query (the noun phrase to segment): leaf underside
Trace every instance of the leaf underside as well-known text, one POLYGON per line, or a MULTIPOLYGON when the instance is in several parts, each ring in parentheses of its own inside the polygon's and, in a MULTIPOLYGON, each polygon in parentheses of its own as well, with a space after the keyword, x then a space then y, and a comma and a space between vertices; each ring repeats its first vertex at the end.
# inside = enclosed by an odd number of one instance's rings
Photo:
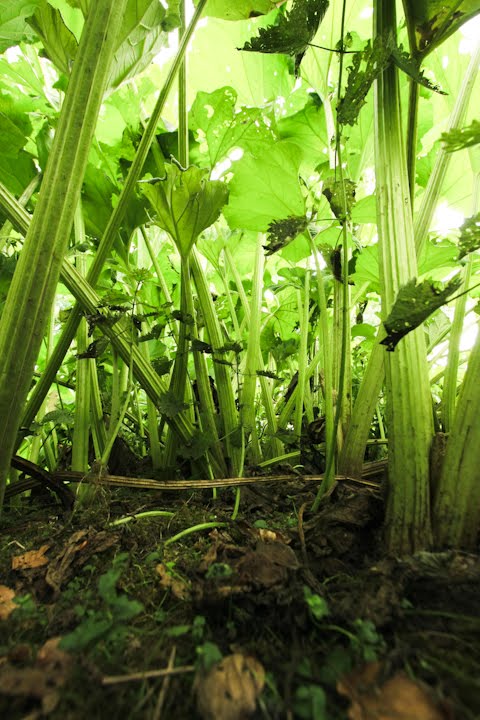
POLYGON ((458 288, 461 283, 460 278, 455 278, 440 289, 439 284, 428 280, 423 281, 417 285, 417 281, 415 277, 400 289, 390 313, 384 324, 388 335, 380 342, 387 347, 387 351, 391 352, 395 350, 397 344, 407 334, 421 325, 433 312, 446 303, 448 299, 458 288))
POLYGON ((279 16, 278 23, 264 28, 260 28, 258 37, 252 38, 239 50, 266 53, 280 53, 296 57, 296 72, 307 49, 315 36, 328 8, 329 0, 295 0, 291 11, 279 16))

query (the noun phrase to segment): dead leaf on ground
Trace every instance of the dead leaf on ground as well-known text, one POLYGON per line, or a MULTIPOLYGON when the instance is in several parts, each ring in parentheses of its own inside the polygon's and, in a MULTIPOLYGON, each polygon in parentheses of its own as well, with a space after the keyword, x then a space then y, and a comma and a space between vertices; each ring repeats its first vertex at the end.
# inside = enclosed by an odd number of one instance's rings
POLYGON ((281 542, 266 543, 259 541, 254 551, 246 553, 236 566, 240 584, 252 584, 266 588, 269 588, 286 581, 289 569, 294 570, 299 568, 299 563, 293 550, 288 546, 281 542))
POLYGON ((175 597, 180 600, 187 600, 190 596, 190 591, 188 585, 182 579, 173 577, 168 571, 166 567, 162 562, 156 565, 156 571, 160 578, 160 584, 162 588, 170 590, 175 597))
POLYGON ((428 689, 421 684, 412 680, 404 672, 398 672, 382 684, 378 685, 381 669, 380 663, 370 663, 364 667, 345 676, 338 682, 337 689, 339 693, 349 698, 351 703, 347 718, 353 720, 413 720, 447 720, 445 715, 438 707, 428 689))
POLYGON ((47 544, 45 544, 38 549, 29 551, 17 556, 12 557, 12 570, 19 570, 39 568, 48 564, 49 560, 44 554, 49 550, 51 546, 47 544))
POLYGON ((284 533, 276 529, 274 530, 262 528, 259 528, 257 532, 258 532, 258 537, 263 541, 267 543, 275 542, 279 542, 285 544, 290 543, 290 538, 284 533))
POLYGON ((265 681, 265 672, 261 663, 254 658, 237 653, 225 657, 222 661, 213 666, 206 674, 199 672, 195 680, 195 687, 197 698, 197 709, 204 720, 244 720, 254 713, 258 696, 262 691, 265 681))
POLYGON ((75 574, 75 568, 86 564, 93 554, 97 554, 106 550, 118 542, 118 535, 105 531, 96 531, 90 527, 90 529, 77 531, 71 535, 66 544, 61 550, 51 561, 45 577, 46 583, 53 589, 54 593, 58 593, 63 585, 75 574))
POLYGON ((0 585, 0 620, 6 620, 10 615, 18 606, 17 604, 12 601, 15 596, 15 592, 11 589, 4 585, 0 585))
POLYGON ((19 668, 7 663, 0 668, 0 694, 8 697, 27 698, 39 701, 41 705, 42 716, 51 713, 57 705, 59 700, 59 689, 65 684, 71 663, 71 657, 57 646, 61 638, 50 638, 40 649, 33 667, 19 668))

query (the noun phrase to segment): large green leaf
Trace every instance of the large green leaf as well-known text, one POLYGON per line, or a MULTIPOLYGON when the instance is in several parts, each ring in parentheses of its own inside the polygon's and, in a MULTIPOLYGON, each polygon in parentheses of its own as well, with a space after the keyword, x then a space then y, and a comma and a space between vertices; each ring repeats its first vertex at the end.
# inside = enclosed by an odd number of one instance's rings
POLYGON ((115 55, 108 85, 109 90, 114 89, 126 80, 133 77, 147 68, 153 59, 163 47, 167 46, 168 32, 179 25, 178 2, 169 2, 170 11, 166 11, 162 3, 157 0, 130 0, 125 13, 119 38, 120 42, 115 55))
POLYGON ((411 32, 411 36, 415 36, 416 48, 411 48, 421 54, 429 53, 466 22, 480 12, 480 0, 403 0, 406 19, 411 32))
MULTIPOLYGON (((166 10, 163 4, 157 0, 130 0, 123 18, 122 26, 107 87, 107 92, 114 90, 122 83, 142 72, 159 52, 167 44, 168 32, 179 25, 178 4, 176 0, 169 3, 170 10, 166 10)), ((78 46, 74 31, 78 30, 76 16, 74 29, 72 13, 63 12, 50 4, 45 0, 38 0, 40 4, 33 17, 28 21, 42 41, 46 54, 61 72, 68 74, 78 46), (72 28, 67 23, 67 15, 72 18, 72 28)), ((89 3, 72 0, 68 4, 86 13, 89 3)))
POLYGON ((27 23, 27 19, 32 16, 35 11, 42 0, 6 0, 0 4, 0 54, 8 48, 17 44, 23 41, 32 39, 32 32, 27 23))
POLYGON ((238 97, 237 104, 258 107, 265 106, 265 101, 276 102, 279 97, 288 97, 294 84, 294 79, 290 72, 291 59, 283 55, 263 55, 256 53, 241 53, 236 50, 252 35, 252 26, 258 27, 264 25, 268 18, 253 19, 230 23, 213 18, 209 19, 207 24, 198 26, 193 37, 189 53, 188 87, 187 92, 192 104, 198 91, 213 92, 227 84, 233 84, 238 97))
POLYGON ((224 182, 207 180, 208 171, 203 170, 191 165, 187 170, 183 171, 173 164, 167 170, 167 178, 144 184, 143 191, 156 211, 156 223, 163 229, 168 232, 175 242, 182 257, 187 257, 194 243, 202 231, 210 226, 218 219, 220 212, 228 197, 228 189, 224 182))
POLYGON ((200 144, 203 138, 207 142, 210 162, 212 168, 234 147, 239 147, 254 152, 260 148, 261 144, 274 139, 273 133, 266 121, 265 113, 259 108, 243 108, 237 113, 235 109, 237 94, 232 87, 224 87, 212 93, 199 92, 189 114, 190 127, 198 133, 200 144))
POLYGON ((265 232, 272 220, 279 220, 294 216, 298 217, 305 214, 305 205, 298 177, 300 159, 297 146, 287 141, 282 141, 273 145, 261 155, 255 155, 248 153, 234 165, 234 175, 230 185, 230 198, 228 206, 224 209, 224 214, 231 227, 265 232))
POLYGON ((41 40, 46 54, 59 71, 65 74, 69 74, 78 47, 78 43, 74 35, 65 23, 61 13, 58 9, 53 8, 46 0, 43 0, 32 17, 28 21, 32 28, 41 40))
MULTIPOLYGON (((240 20, 266 14, 276 8, 277 4, 277 0, 209 0, 206 7, 204 14, 209 16, 216 17, 228 20, 240 20)), ((195 0, 194 4, 198 5, 198 0, 195 0)))
POLYGON ((36 173, 32 156, 23 150, 26 143, 29 123, 25 118, 12 118, 2 111, 2 102, 0 97, 0 146, 3 150, 0 154, 0 181, 6 185, 13 193, 20 194, 31 179, 36 173))
POLYGON ((325 155, 329 148, 329 139, 326 126, 325 113, 323 106, 317 95, 313 94, 308 97, 304 108, 294 114, 281 119, 278 123, 278 131, 281 138, 295 143, 302 160, 302 168, 307 176, 313 172, 318 163, 325 159, 325 155))

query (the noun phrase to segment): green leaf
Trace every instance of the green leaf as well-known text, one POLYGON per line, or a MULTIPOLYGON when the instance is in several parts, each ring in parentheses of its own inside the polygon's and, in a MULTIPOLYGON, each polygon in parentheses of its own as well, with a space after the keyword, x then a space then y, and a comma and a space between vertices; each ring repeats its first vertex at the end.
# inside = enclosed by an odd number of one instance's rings
POLYGON ((99 613, 95 613, 77 626, 74 630, 63 637, 61 641, 60 647, 68 651, 80 651, 108 636, 113 627, 114 622, 112 618, 108 616, 104 616, 99 613))
POLYGON ((461 283, 461 279, 455 278, 442 288, 438 284, 427 280, 417 285, 415 277, 400 289, 389 316, 384 322, 384 326, 387 332, 387 336, 380 343, 386 345, 389 352, 394 351, 397 344, 404 336, 421 325, 433 312, 446 303, 449 297, 457 290, 461 283))
POLYGON ((266 231, 272 220, 305 215, 305 204, 299 181, 299 164, 300 160, 296 145, 286 141, 282 141, 274 144, 259 155, 247 153, 233 167, 233 178, 229 185, 230 191, 229 203, 223 211, 230 227, 258 231, 266 231))
POLYGON ((59 71, 66 75, 70 74, 71 67, 78 48, 78 44, 74 35, 67 26, 59 10, 55 9, 45 0, 43 0, 42 4, 38 7, 34 15, 28 21, 32 28, 41 39, 45 53, 59 71))
POLYGON ((188 404, 178 399, 174 393, 170 391, 168 391, 162 395, 158 403, 158 409, 162 415, 170 418, 174 417, 188 408, 188 404))
MULTIPOLYGON (((204 11, 204 15, 221 18, 227 20, 240 20, 254 17, 268 13, 276 8, 276 0, 209 0, 204 11)), ((194 0, 194 4, 198 5, 198 0, 194 0)))
POLYGON ((403 50, 402 46, 398 47, 395 47, 392 51, 391 57, 396 66, 416 82, 426 88, 442 95, 448 94, 437 85, 428 79, 420 68, 420 62, 403 50))
POLYGON ((72 6, 72 7, 79 8, 82 12, 84 16, 86 16, 90 4, 90 0, 67 0, 68 4, 72 6))
POLYGON ((389 63, 392 49, 392 42, 386 40, 378 35, 372 44, 369 40, 364 49, 352 55, 352 63, 348 70, 348 80, 346 90, 337 107, 337 114, 338 122, 342 125, 354 125, 357 121, 359 113, 366 102, 366 97, 373 83, 389 63))
POLYGON ((418 260, 418 275, 440 280, 446 277, 445 268, 456 270, 458 267, 458 246, 451 240, 435 238, 426 242, 421 256, 418 260))
POLYGON ((214 441, 211 435, 205 432, 201 432, 197 430, 190 442, 188 446, 183 445, 179 451, 182 458, 187 459, 197 460, 203 456, 211 448, 214 441))
POLYGON ((444 150, 447 152, 452 152, 473 146, 480 143, 480 121, 474 119, 471 124, 463 128, 455 128, 448 132, 442 134, 440 139, 444 144, 444 150))
POLYGON ((29 138, 24 134, 30 132, 29 121, 20 115, 10 118, 6 113, 2 112, 2 106, 0 102, 0 145, 2 149, 0 156, 0 181, 8 187, 12 192, 20 194, 36 172, 32 156, 23 150, 29 138))
POLYGON ((265 100, 274 103, 279 96, 288 97, 295 81, 291 73, 291 59, 284 55, 266 55, 238 52, 236 48, 242 45, 252 35, 252 23, 256 27, 265 25, 270 17, 266 16, 254 21, 247 20, 230 23, 213 18, 209 19, 207 24, 198 26, 192 39, 191 52, 196 61, 189 64, 189 90, 193 98, 198 91, 213 92, 229 83, 233 85, 238 96, 238 104, 250 107, 265 107, 265 100), (212 61, 212 51, 214 47, 214 61, 212 61))
POLYGON ((62 424, 68 427, 72 427, 74 423, 75 419, 74 413, 68 410, 62 409, 51 411, 45 414, 42 420, 42 425, 51 422, 57 425, 62 424))
POLYGON ((260 28, 258 37, 252 38, 240 50, 266 53, 280 53, 295 56, 297 70, 306 51, 316 34, 326 12, 329 4, 328 0, 295 0, 291 11, 279 16, 276 24, 264 28, 260 28))
POLYGON ((466 219, 460 228, 459 249, 458 259, 460 260, 468 254, 480 248, 480 212, 475 215, 466 219))
MULTIPOLYGON (((169 3, 173 8, 168 14, 162 3, 157 0, 129 0, 118 39, 118 43, 107 84, 106 92, 116 89, 120 84, 142 72, 168 43, 168 32, 179 25, 178 4, 169 3)), ((59 10, 54 8, 45 0, 41 0, 42 3, 29 22, 42 41, 47 55, 60 71, 68 76, 78 45, 73 30, 66 25, 65 18, 59 10)), ((71 3, 84 11, 86 8, 77 3, 71 3)))
POLYGON ((168 46, 168 32, 177 27, 180 23, 178 12, 178 2, 169 2, 170 11, 166 11, 163 3, 156 0, 129 0, 119 35, 119 41, 112 66, 107 88, 111 90, 116 88, 123 82, 135 76, 147 68, 162 48, 168 46))
POLYGON ((268 227, 267 243, 264 247, 267 255, 274 253, 281 249, 290 242, 307 229, 308 225, 308 219, 304 216, 297 217, 291 216, 283 220, 271 222, 268 227))
POLYGON ((302 166, 306 168, 305 177, 311 174, 319 162, 324 159, 330 145, 323 105, 318 95, 312 93, 307 98, 305 106, 299 111, 278 121, 278 132, 281 138, 295 143, 302 159, 302 166))
POLYGON ((274 140, 274 136, 264 111, 259 108, 243 108, 237 112, 235 106, 237 99, 237 93, 233 88, 226 86, 212 93, 198 92, 189 114, 189 122, 190 128, 196 131, 200 144, 202 140, 207 143, 210 162, 212 169, 234 147, 240 147, 254 153, 260 151, 263 143, 274 140))
POLYGON ((327 699, 325 691, 319 685, 311 684, 305 684, 298 687, 295 692, 294 701, 294 708, 295 716, 304 720, 328 720, 329 716, 327 712, 327 699))
POLYGON ((351 213, 352 208, 355 203, 355 198, 356 186, 354 182, 348 179, 341 181, 334 178, 336 177, 330 177, 325 180, 323 186, 322 193, 326 198, 330 205, 332 211, 337 218, 342 222, 349 218, 351 213))
POLYGON ((208 181, 207 176, 208 172, 192 165, 185 171, 179 169, 175 164, 167 168, 167 180, 154 181, 143 185, 143 191, 149 200, 157 215, 156 222, 161 228, 168 232, 175 242, 182 257, 187 257, 200 233, 211 225, 218 219, 220 212, 228 197, 228 189, 224 182, 216 181, 208 181))
POLYGON ((363 248, 357 256, 355 266, 355 271, 351 278, 356 285, 360 285, 368 282, 370 290, 379 293, 380 291, 379 273, 378 250, 378 245, 374 244, 363 248))
POLYGON ((377 218, 376 205, 376 195, 369 195, 356 202, 351 211, 351 219, 354 224, 371 224, 376 223, 377 218))
POLYGON ((406 18, 407 24, 416 40, 416 51, 423 54, 430 52, 437 47, 449 36, 470 19, 480 12, 480 0, 404 0, 403 4, 406 18))
POLYGON ((0 54, 10 47, 18 44, 23 41, 30 41, 34 38, 31 30, 27 23, 27 19, 33 15, 39 5, 44 0, 9 0, 0 4, 0 54))

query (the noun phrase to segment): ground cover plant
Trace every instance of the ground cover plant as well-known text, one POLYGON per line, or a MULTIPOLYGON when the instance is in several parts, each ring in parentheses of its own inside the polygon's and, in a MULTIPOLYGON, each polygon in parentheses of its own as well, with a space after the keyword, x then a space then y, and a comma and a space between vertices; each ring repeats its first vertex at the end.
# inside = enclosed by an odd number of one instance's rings
POLYGON ((480 58, 476 0, 395 3, 391 0, 121 0, 13 0, 0 9, 0 413, 0 496, 2 539, 0 696, 11 717, 105 717, 106 707, 123 717, 277 718, 475 718, 480 714, 478 597, 480 340, 477 330, 479 283, 479 123, 475 104, 480 58))

